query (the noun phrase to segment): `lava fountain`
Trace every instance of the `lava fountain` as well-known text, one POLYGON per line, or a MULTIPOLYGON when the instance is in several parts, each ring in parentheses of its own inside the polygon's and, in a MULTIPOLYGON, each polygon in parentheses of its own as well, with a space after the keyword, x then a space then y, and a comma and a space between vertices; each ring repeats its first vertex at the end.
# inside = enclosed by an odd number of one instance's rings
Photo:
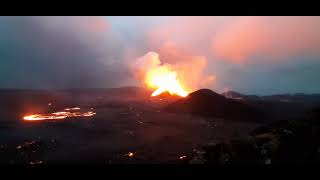
POLYGON ((156 96, 165 92, 167 92, 171 94, 172 95, 178 95, 182 97, 187 97, 188 93, 183 87, 177 78, 177 74, 176 72, 164 67, 161 68, 151 69, 147 72, 146 79, 146 83, 148 87, 156 89, 151 95, 152 96, 156 96))
POLYGON ((166 63, 162 64, 157 53, 149 52, 144 56, 138 59, 137 60, 134 66, 134 73, 138 79, 139 79, 150 89, 155 90, 150 96, 156 96, 161 94, 167 92, 172 95, 177 95, 185 98, 188 94, 186 88, 179 77, 178 71, 171 65, 166 63))

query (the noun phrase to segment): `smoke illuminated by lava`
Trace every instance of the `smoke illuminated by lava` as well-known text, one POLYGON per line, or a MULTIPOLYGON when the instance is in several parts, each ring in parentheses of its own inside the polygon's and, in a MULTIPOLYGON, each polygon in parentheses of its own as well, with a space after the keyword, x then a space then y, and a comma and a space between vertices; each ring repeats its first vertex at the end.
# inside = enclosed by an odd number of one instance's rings
POLYGON ((172 95, 177 95, 182 97, 186 97, 189 93, 197 89, 202 88, 206 88, 210 86, 215 82, 216 78, 214 75, 205 73, 205 70, 207 66, 207 61, 206 57, 202 56, 195 55, 170 46, 167 50, 162 52, 164 59, 164 64, 160 59, 160 55, 155 52, 149 52, 143 56, 136 59, 131 65, 131 69, 134 76, 144 86, 154 91, 150 96, 156 96, 166 92, 172 95), (174 56, 167 56, 173 52, 174 56))

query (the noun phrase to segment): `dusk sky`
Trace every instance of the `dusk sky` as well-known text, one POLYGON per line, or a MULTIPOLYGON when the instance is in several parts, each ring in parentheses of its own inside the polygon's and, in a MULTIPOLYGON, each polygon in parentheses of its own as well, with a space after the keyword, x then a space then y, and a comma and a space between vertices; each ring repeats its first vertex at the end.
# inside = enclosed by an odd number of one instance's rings
POLYGON ((95 88, 129 86, 136 86, 141 85, 136 75, 135 65, 150 52, 156 52, 163 63, 167 63, 175 67, 179 67, 187 75, 186 81, 194 82, 192 87, 199 88, 209 88, 218 92, 222 92, 226 90, 234 90, 242 93, 263 95, 268 94, 291 93, 320 93, 320 17, 0 17, 0 88, 50 89, 73 88, 95 88))

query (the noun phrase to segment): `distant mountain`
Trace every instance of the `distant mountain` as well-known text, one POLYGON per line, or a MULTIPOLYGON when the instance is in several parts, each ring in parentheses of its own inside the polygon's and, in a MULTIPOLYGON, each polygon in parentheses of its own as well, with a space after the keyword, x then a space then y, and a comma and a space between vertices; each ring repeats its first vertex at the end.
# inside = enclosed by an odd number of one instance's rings
POLYGON ((106 90, 106 93, 108 93, 108 95, 120 96, 137 97, 149 97, 151 95, 152 91, 149 90, 144 88, 138 87, 122 87, 118 88, 111 88, 106 90))
POLYGON ((243 95, 237 92, 233 91, 228 91, 221 94, 227 98, 242 99, 243 99, 243 95))
POLYGON ((90 106, 94 104, 97 106, 110 106, 111 103, 113 106, 128 101, 144 99, 149 98, 152 92, 143 88, 137 87, 123 87, 119 88, 109 88, 71 89, 49 90, 38 90, 16 89, 0 89, 0 108, 9 114, 17 114, 17 112, 45 112, 49 109, 60 109, 65 107, 76 106, 90 106), (52 104, 49 108, 49 103, 52 104))
POLYGON ((151 91, 148 90, 144 88, 131 86, 133 87, 128 86, 130 87, 109 88, 100 88, 74 89, 66 89, 58 90, 58 92, 79 96, 104 96, 123 97, 128 97, 145 96, 151 94, 151 91))
POLYGON ((202 89, 189 94, 186 98, 178 100, 167 107, 166 110, 173 112, 182 112, 194 114, 204 116, 214 117, 229 118, 244 119, 242 118, 250 119, 261 118, 262 114, 255 108, 241 102, 236 101, 227 98, 208 89, 202 89))
POLYGON ((295 94, 283 94, 277 95, 261 96, 261 99, 265 101, 278 101, 287 102, 304 103, 320 103, 320 94, 308 94, 299 93, 295 94))
POLYGON ((303 116, 306 112, 315 107, 320 106, 320 94, 305 94, 301 93, 291 94, 286 94, 270 95, 264 96, 246 95, 233 91, 228 91, 221 94, 224 95, 222 96, 233 100, 242 102, 258 109, 269 115, 269 119, 270 118, 274 120, 279 119, 284 119, 303 116))
POLYGON ((233 91, 229 91, 222 93, 223 96, 230 99, 238 100, 242 101, 247 100, 260 100, 260 97, 255 95, 246 95, 233 91))
POLYGON ((221 94, 222 95, 227 98, 242 101, 259 101, 278 102, 298 103, 308 103, 306 104, 313 103, 320 103, 320 94, 306 94, 302 93, 290 94, 279 94, 262 96, 252 95, 247 95, 243 94, 233 91, 228 91, 221 94))

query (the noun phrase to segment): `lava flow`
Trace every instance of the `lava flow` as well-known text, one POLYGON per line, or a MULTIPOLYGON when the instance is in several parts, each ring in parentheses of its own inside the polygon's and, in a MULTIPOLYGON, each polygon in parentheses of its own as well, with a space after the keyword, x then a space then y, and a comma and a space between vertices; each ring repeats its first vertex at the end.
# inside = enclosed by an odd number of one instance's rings
POLYGON ((72 111, 81 109, 77 107, 75 108, 69 108, 63 109, 66 111, 57 112, 46 114, 36 114, 25 116, 23 118, 24 120, 29 121, 34 121, 49 120, 64 119, 70 117, 89 117, 95 115, 96 113, 90 111, 88 112, 69 112, 72 111))

